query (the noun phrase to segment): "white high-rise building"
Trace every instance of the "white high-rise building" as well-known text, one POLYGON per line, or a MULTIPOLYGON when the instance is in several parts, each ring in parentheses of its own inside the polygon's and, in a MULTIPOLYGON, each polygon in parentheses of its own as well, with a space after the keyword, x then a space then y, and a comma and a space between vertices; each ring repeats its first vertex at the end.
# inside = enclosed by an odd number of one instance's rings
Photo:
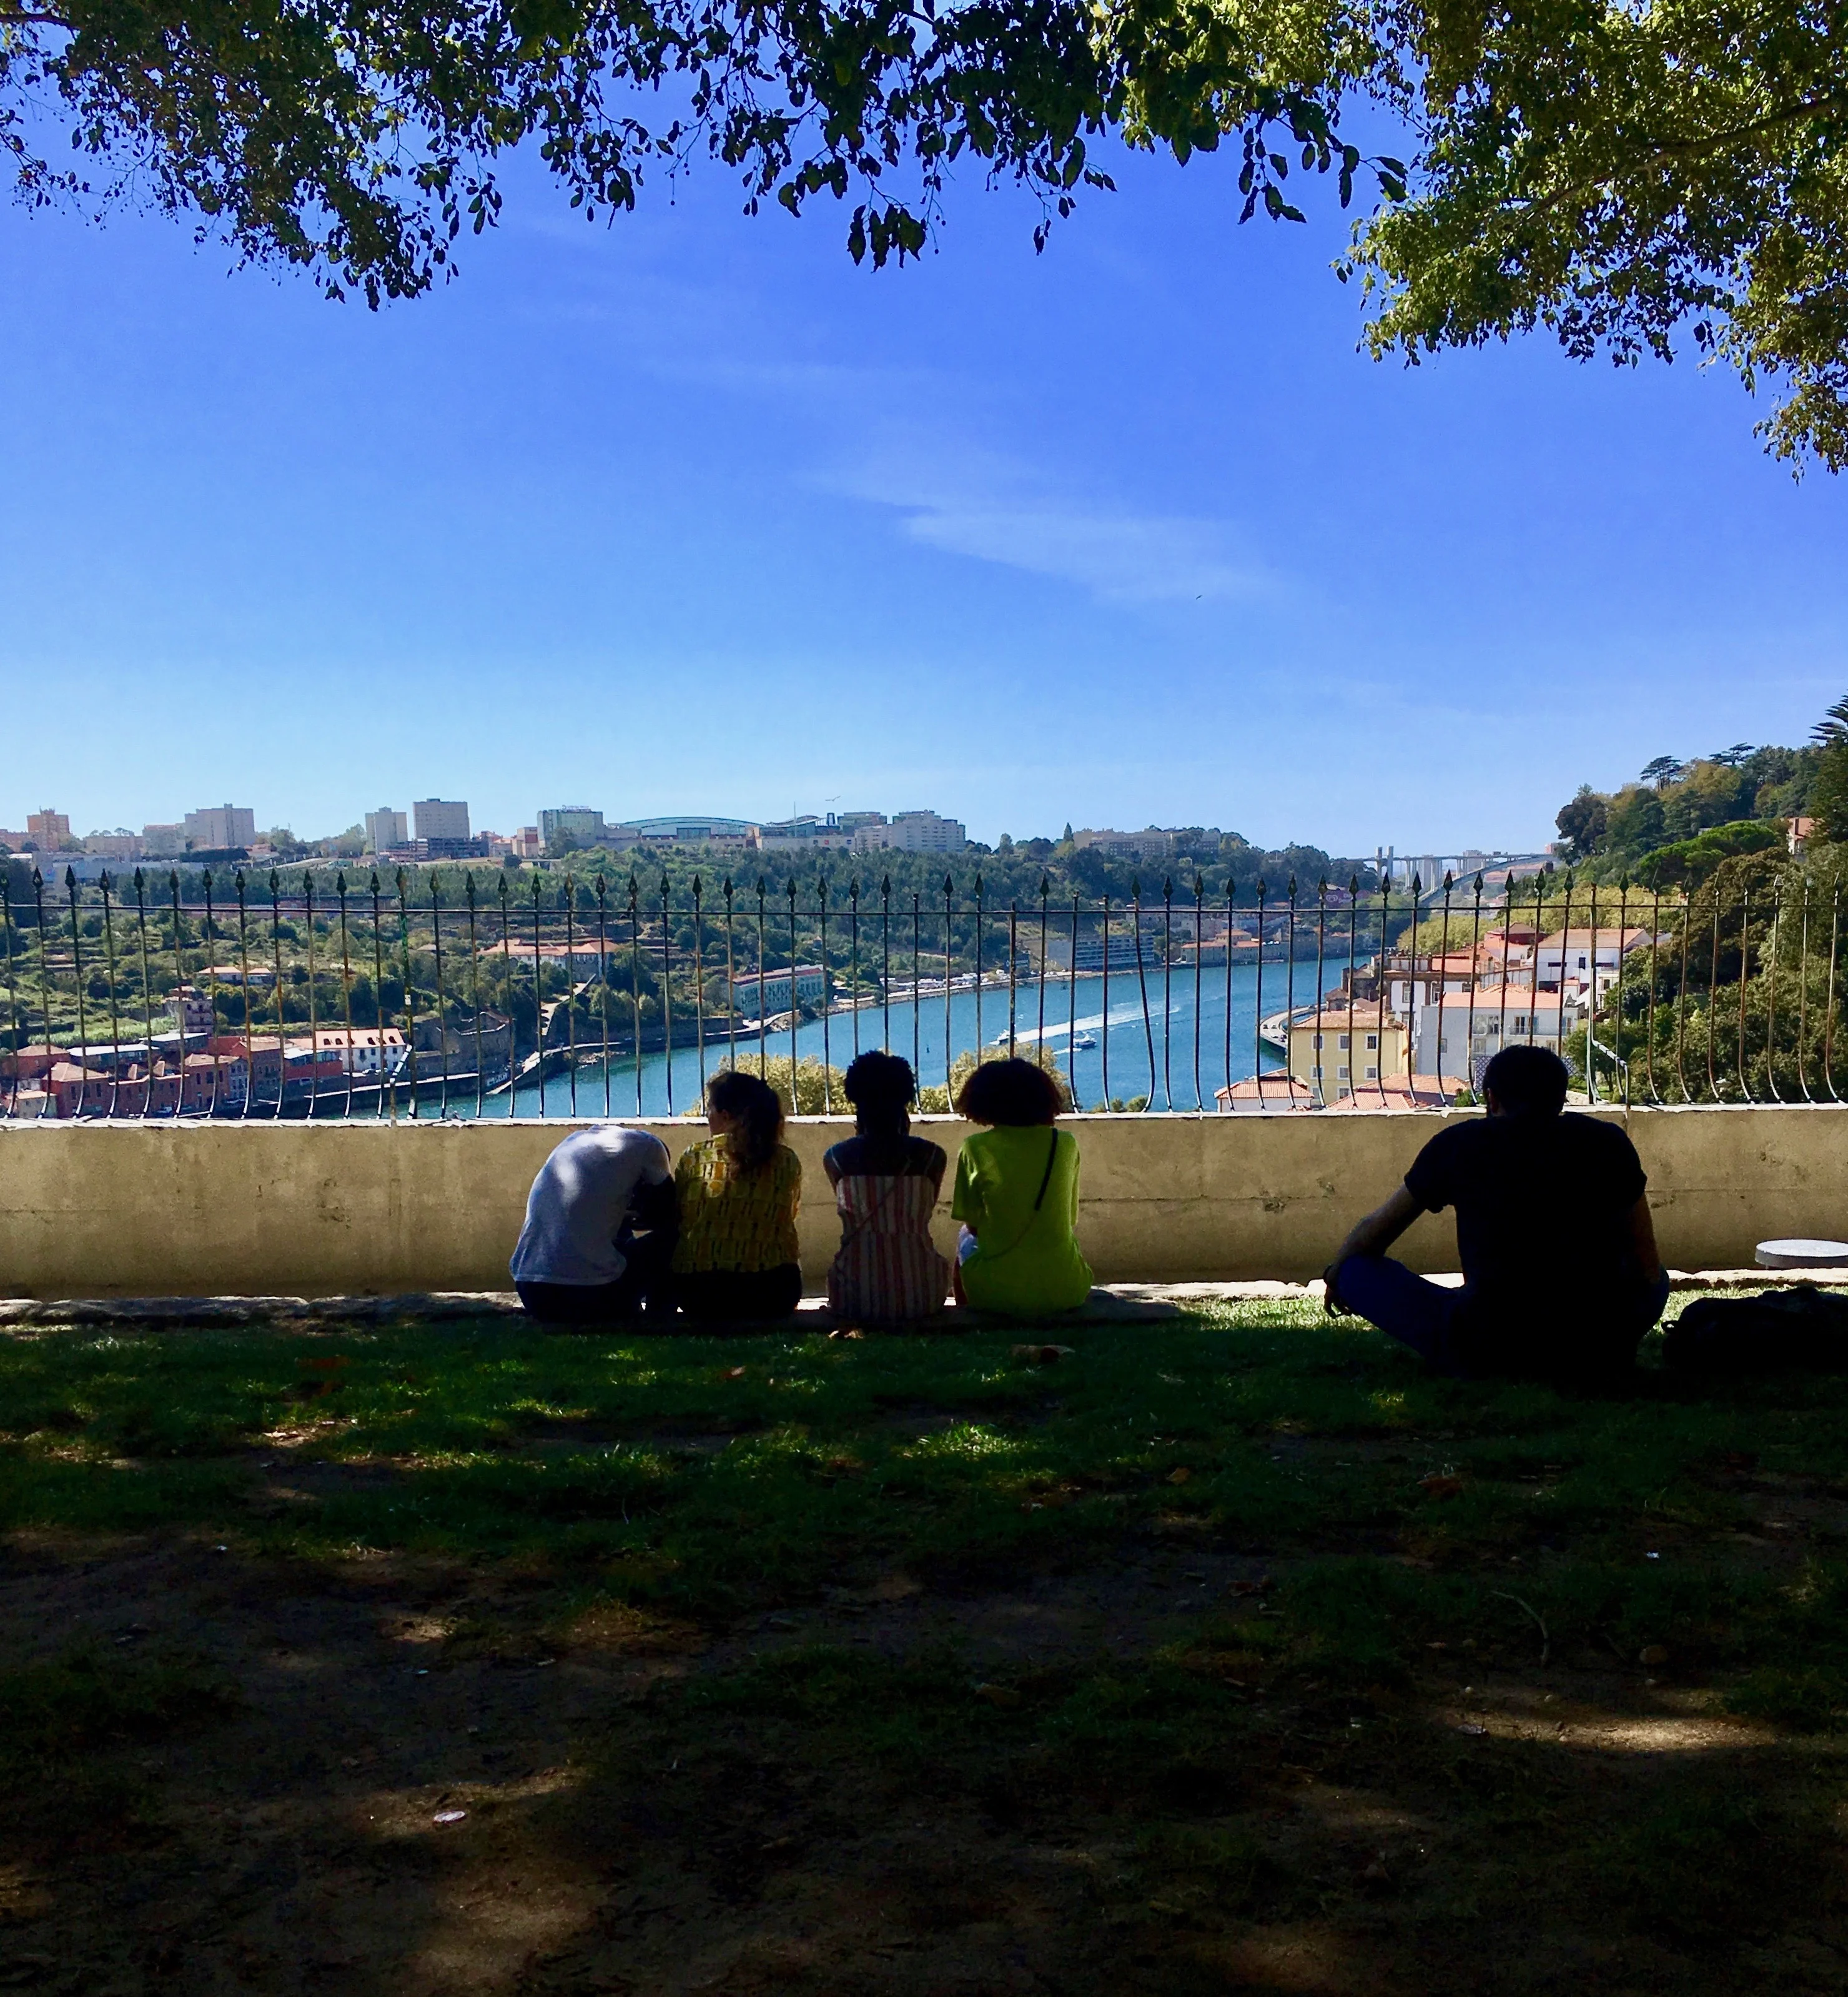
POLYGON ((408 836, 407 814, 386 806, 364 814, 367 849, 377 854, 405 844, 408 836))
POLYGON ((253 808, 238 807, 228 803, 219 807, 203 808, 185 814, 183 836, 188 848, 197 850, 218 850, 248 847, 254 843, 256 833, 253 808))

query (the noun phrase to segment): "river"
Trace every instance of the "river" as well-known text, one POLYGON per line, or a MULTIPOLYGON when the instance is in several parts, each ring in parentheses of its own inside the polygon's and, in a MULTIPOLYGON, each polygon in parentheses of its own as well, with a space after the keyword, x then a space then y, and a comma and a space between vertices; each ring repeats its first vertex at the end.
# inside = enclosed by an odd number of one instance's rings
MULTIPOLYGON (((1154 1109, 1211 1110, 1220 1085, 1253 1074, 1257 1063, 1258 967, 1233 966, 1229 991, 1224 965, 1204 967, 1197 981, 1192 968, 1147 973, 1147 1020, 1134 967, 1120 974, 1112 964, 1106 1016, 1102 976, 1047 981, 1043 988, 1045 1042, 1068 1074, 1076 1058, 1076 1098, 1084 1109, 1149 1094, 1154 1109), (1073 1031, 1096 1043, 1072 1054, 1067 1042, 1073 1031)), ((534 1085, 488 1100, 487 1116, 666 1116, 695 1109, 702 1095, 700 1053, 691 1045, 642 1057, 612 1060, 607 1073, 597 1060, 545 1081, 543 1102, 534 1085)), ((946 1005, 941 992, 890 1006, 889 1047, 912 1061, 923 1085, 943 1085, 949 1061, 979 1046, 989 1050, 1008 1027, 1008 992, 993 986, 952 992, 946 1005)), ((805 1023, 795 1033, 795 1052, 843 1068, 855 1053, 884 1043, 888 1013, 882 1005, 805 1023)), ((1041 1032, 1042 986, 1033 981, 1015 987, 1013 1012, 1017 1041, 1031 1042, 1041 1032)), ((1263 966, 1262 1004, 1267 1015, 1284 1005, 1289 966, 1263 966)), ((1314 966, 1298 964, 1293 985, 1298 1005, 1313 995, 1314 966)), ((705 1047, 705 1069, 709 1074, 726 1058, 729 1044, 722 1035, 705 1047)), ((771 1056, 791 1053, 788 1028, 767 1036, 771 1056)), ((473 1097, 450 1103, 451 1114, 474 1116, 473 1097)), ((1262 1050, 1262 1068, 1270 1073, 1282 1066, 1274 1050, 1262 1050)), ((740 1056, 757 1052, 755 1035, 737 1042, 740 1056)))

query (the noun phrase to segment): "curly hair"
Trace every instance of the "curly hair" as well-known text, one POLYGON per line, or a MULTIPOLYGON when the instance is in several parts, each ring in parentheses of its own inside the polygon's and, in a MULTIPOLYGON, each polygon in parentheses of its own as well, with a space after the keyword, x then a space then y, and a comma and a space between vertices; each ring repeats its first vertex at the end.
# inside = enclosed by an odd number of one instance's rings
POLYGON ((964 1081, 956 1099, 956 1109, 967 1120, 990 1126, 1033 1126, 1053 1124, 1065 1105, 1064 1092, 1058 1081, 1041 1067, 1024 1059, 1012 1057, 981 1063, 964 1081))
POLYGON ((910 1063, 902 1057, 882 1051, 868 1051, 857 1057, 848 1067, 844 1079, 845 1093, 857 1111, 857 1127, 861 1136, 901 1139, 909 1133, 908 1109, 916 1095, 915 1079, 910 1063))

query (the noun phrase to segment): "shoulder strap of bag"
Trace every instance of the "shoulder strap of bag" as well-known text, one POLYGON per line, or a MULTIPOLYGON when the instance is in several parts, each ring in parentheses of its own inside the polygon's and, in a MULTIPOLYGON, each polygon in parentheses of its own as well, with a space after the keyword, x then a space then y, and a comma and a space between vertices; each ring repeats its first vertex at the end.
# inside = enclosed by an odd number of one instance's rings
POLYGON ((1027 1223, 1016 1239, 1005 1248, 991 1254, 984 1252, 981 1260, 990 1264, 1013 1252, 1023 1243, 1032 1231, 1034 1219, 1041 1209, 1050 1183, 1057 1157, 1058 1133, 1055 1129, 1050 1133, 1050 1141, 1045 1171, 1027 1223))

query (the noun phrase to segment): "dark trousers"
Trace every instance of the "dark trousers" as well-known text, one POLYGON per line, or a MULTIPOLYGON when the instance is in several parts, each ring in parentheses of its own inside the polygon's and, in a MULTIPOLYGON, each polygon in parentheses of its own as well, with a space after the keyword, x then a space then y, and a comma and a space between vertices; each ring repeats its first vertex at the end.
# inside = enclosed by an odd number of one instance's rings
POLYGON ((1595 1337, 1584 1338, 1584 1299, 1562 1308, 1551 1321, 1498 1340, 1495 1323, 1484 1321, 1467 1291, 1433 1284, 1386 1257, 1353 1256, 1342 1262, 1333 1273, 1337 1295, 1343 1305, 1419 1354, 1435 1371, 1457 1378, 1513 1377, 1577 1382, 1622 1373, 1633 1364, 1636 1347, 1660 1315, 1669 1292, 1665 1271, 1651 1288, 1627 1299, 1618 1297, 1601 1316, 1595 1337))
POLYGON ((567 1285, 522 1281, 515 1285, 526 1312, 542 1323, 559 1326, 588 1326, 642 1316, 663 1317, 672 1310, 672 1299, 667 1288, 667 1271, 674 1240, 671 1230, 654 1230, 639 1235, 624 1233, 616 1244, 626 1259, 623 1274, 614 1282, 599 1285, 567 1285))
POLYGON ((760 1271, 712 1271, 678 1274, 673 1279, 674 1295, 684 1316, 703 1321, 734 1320, 752 1321, 784 1317, 795 1313, 802 1295, 802 1274, 798 1264, 787 1264, 760 1271))

